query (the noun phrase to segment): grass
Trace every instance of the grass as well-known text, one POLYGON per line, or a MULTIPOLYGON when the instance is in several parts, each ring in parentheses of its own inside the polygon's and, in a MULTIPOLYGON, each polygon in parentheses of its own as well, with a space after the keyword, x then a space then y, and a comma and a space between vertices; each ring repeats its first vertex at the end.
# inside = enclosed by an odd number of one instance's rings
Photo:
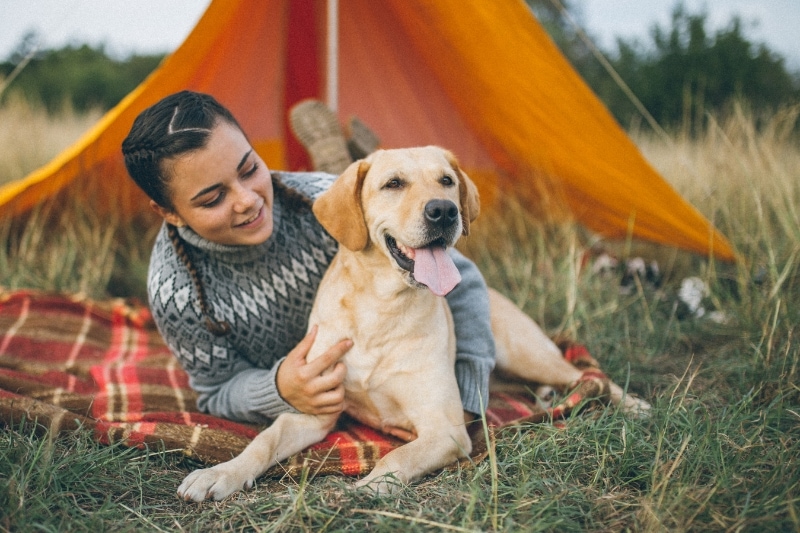
POLYGON ((100 111, 83 114, 77 113, 67 106, 55 116, 48 115, 43 109, 33 106, 21 97, 13 97, 0 107, 0 145, 3 153, 0 157, 0 186, 8 182, 22 177, 50 160, 97 122, 101 115, 100 111))
MULTIPOLYGON (((587 249, 614 247, 572 225, 530 220, 512 201, 478 221, 463 249, 479 263, 491 285, 506 293, 551 333, 569 333, 587 345, 613 379, 654 403, 652 417, 633 420, 612 409, 570 420, 564 430, 544 425, 513 428, 500 433, 490 459, 470 469, 440 472, 383 499, 348 488, 348 478, 305 476, 261 481, 255 489, 218 503, 186 504, 175 499, 175 486, 196 464, 163 450, 137 450, 96 444, 85 431, 57 436, 36 433, 30 424, 0 430, 0 531, 211 531, 491 531, 800 531, 800 350, 797 327, 800 322, 800 154, 793 132, 798 109, 788 109, 757 130, 743 111, 715 125, 699 139, 676 136, 670 144, 643 136, 635 138, 648 159, 732 241, 742 260, 734 265, 630 243, 620 249, 653 255, 665 271, 665 282, 657 287, 640 280, 629 293, 620 291, 619 273, 594 273, 581 265, 587 249), (675 303, 680 278, 699 275, 711 289, 703 305, 726 313, 726 323, 686 317, 675 303)), ((76 203, 50 232, 34 220, 21 229, 2 225, 5 245, 0 251, 0 286, 82 291, 97 297, 141 289, 150 237, 135 239, 131 229, 95 220, 76 203), (128 288, 119 288, 120 276, 133 281, 128 288)), ((47 207, 37 216, 47 218, 47 207)))

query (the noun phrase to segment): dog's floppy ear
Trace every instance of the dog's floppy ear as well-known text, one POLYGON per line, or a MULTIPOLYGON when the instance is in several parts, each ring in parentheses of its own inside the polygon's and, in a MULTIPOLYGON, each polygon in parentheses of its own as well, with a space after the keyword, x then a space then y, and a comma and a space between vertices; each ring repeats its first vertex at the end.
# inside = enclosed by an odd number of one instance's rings
POLYGON ((341 174, 328 190, 318 197, 314 203, 312 209, 317 219, 333 238, 347 248, 353 251, 363 250, 368 245, 368 230, 364 218, 361 201, 361 193, 364 179, 370 166, 368 162, 361 160, 353 163, 341 174))
POLYGON ((469 231, 470 223, 474 221, 477 217, 480 209, 479 194, 477 188, 467 174, 461 170, 459 165, 454 155, 450 151, 445 151, 446 157, 453 170, 455 171, 459 181, 459 193, 460 197, 463 235, 469 235, 469 231))

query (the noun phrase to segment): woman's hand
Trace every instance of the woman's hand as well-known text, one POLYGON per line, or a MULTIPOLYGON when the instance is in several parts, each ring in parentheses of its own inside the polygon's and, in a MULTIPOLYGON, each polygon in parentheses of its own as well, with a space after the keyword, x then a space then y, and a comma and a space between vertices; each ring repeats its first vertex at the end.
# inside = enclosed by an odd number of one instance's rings
POLYGON ((278 391, 282 398, 300 412, 317 415, 340 413, 344 408, 344 389, 343 382, 346 371, 345 365, 339 360, 353 345, 352 340, 342 340, 313 361, 307 362, 306 358, 316 338, 317 327, 313 326, 311 330, 306 336, 287 356, 277 371, 276 380, 278 391))

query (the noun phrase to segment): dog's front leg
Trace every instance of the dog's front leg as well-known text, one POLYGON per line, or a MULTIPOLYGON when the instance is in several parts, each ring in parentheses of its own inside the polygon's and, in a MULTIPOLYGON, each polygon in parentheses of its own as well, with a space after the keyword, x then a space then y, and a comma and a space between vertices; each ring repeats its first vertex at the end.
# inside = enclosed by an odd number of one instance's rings
POLYGON ((381 494, 390 493, 394 487, 392 477, 400 483, 406 484, 434 471, 454 462, 459 458, 469 455, 472 449, 472 444, 464 425, 456 426, 443 425, 428 430, 420 429, 418 438, 390 452, 380 460, 369 474, 355 484, 356 488, 366 486, 381 494))
POLYGON ((260 433, 245 449, 242 453, 233 459, 210 468, 197 470, 187 476, 177 490, 179 497, 187 501, 191 500, 198 502, 208 499, 220 500, 239 490, 246 490, 252 487, 256 478, 273 465, 301 451, 307 447, 322 440, 333 427, 339 415, 316 416, 298 413, 281 414, 271 426, 260 433))

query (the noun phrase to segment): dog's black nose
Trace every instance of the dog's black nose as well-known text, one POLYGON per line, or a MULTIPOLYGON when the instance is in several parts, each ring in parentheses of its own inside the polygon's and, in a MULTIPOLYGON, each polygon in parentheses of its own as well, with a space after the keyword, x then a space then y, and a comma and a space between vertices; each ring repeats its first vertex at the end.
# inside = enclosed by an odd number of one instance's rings
POLYGON ((438 199, 429 201, 424 207, 425 218, 432 224, 442 227, 448 227, 455 223, 458 219, 459 214, 457 205, 449 200, 438 199))

